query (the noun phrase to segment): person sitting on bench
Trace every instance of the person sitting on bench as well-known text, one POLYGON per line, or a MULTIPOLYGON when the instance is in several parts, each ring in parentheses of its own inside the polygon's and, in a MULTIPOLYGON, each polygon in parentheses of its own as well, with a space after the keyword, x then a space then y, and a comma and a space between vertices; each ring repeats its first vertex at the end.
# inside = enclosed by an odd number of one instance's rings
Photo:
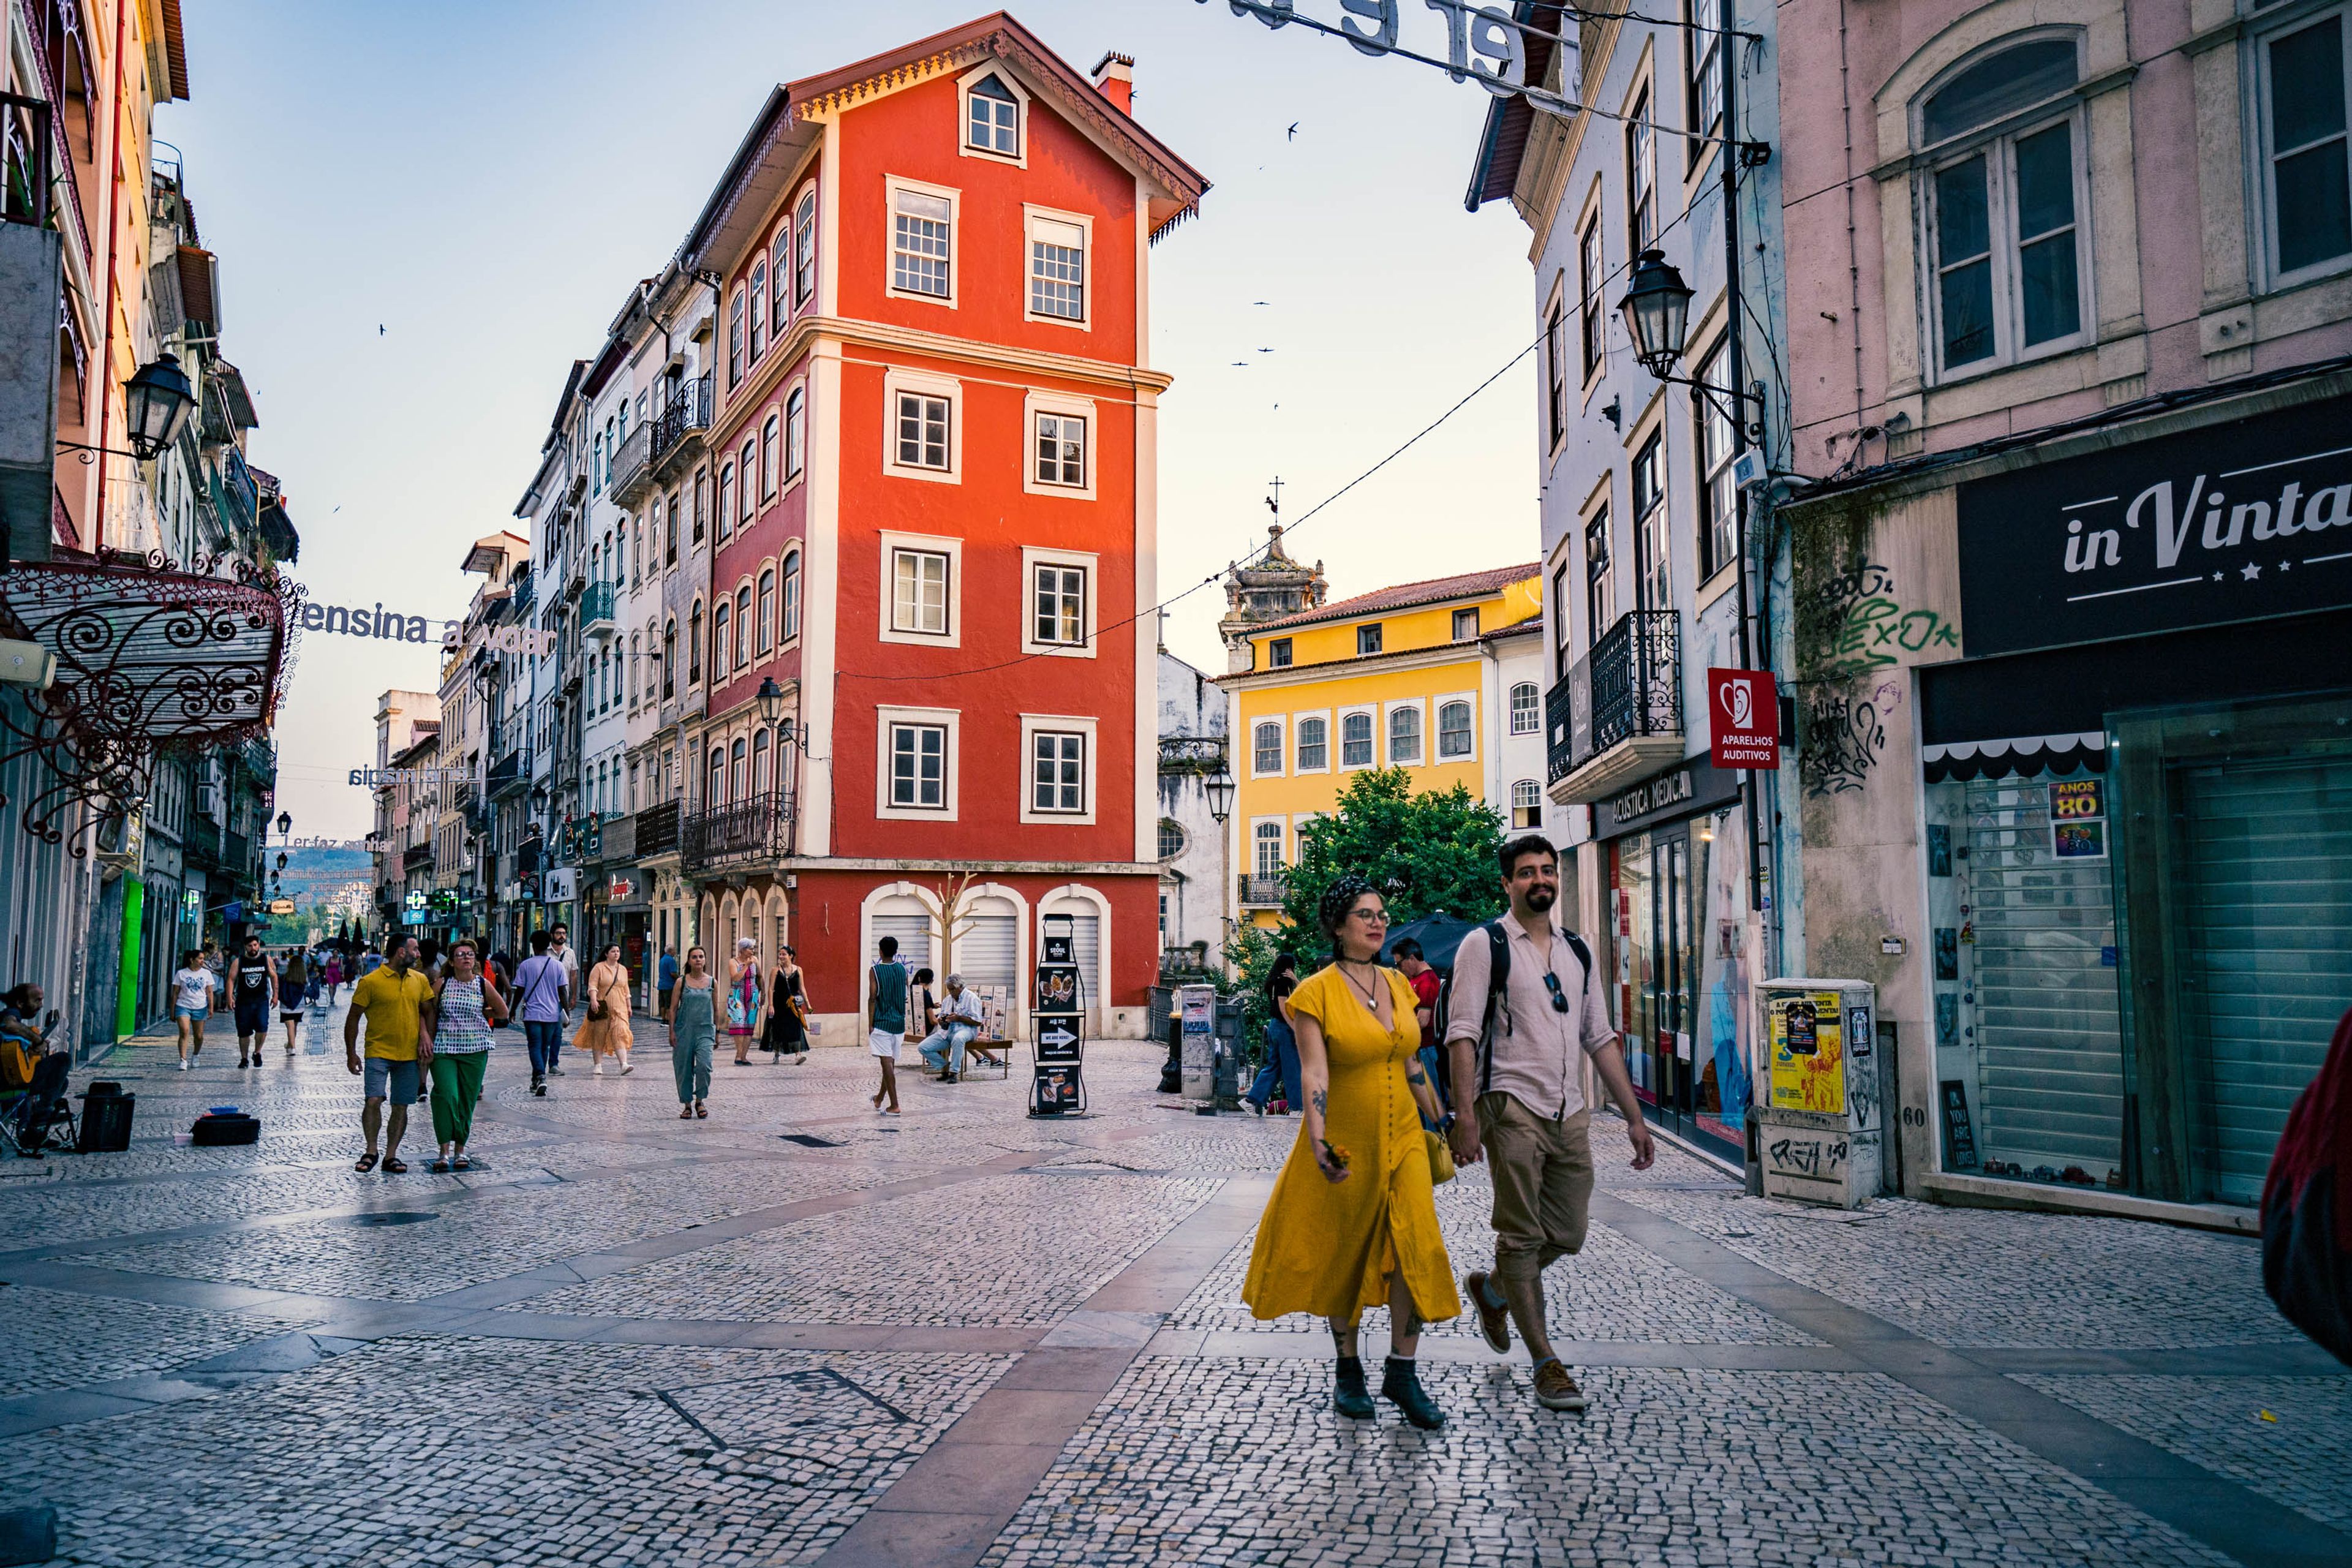
POLYGON ((964 987, 961 974, 950 973, 946 981, 946 994, 937 1003, 938 1026, 919 1047, 926 1063, 940 1072, 940 1081, 959 1082, 967 1047, 979 1033, 983 1020, 978 995, 964 987))

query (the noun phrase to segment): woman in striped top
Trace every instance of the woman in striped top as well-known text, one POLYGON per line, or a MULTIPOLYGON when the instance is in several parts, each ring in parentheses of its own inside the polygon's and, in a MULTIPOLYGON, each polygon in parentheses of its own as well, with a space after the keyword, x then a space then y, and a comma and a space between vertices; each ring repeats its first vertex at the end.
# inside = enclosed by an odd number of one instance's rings
POLYGON ((439 1154, 429 1168, 438 1173, 470 1169, 467 1148, 473 1112, 480 1098, 488 1054, 493 1045, 493 1027, 506 1020, 509 1009, 492 977, 479 971, 477 947, 471 939, 459 938, 452 947, 446 969, 436 986, 435 1018, 430 1037, 431 1111, 439 1154))

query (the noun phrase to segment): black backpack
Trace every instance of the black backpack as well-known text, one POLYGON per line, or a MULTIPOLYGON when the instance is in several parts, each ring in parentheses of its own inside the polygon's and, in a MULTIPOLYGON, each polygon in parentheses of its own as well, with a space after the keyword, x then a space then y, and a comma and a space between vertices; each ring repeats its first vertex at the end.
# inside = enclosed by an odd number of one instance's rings
MULTIPOLYGON (((1488 988, 1477 1041, 1478 1092, 1486 1093, 1491 1086, 1493 1033, 1499 999, 1506 995, 1511 963, 1507 935, 1499 918, 1481 925, 1488 944, 1489 963, 1488 988)), ((1578 934, 1564 930, 1560 931, 1583 967, 1583 991, 1590 992, 1594 966, 1590 947, 1578 934)))

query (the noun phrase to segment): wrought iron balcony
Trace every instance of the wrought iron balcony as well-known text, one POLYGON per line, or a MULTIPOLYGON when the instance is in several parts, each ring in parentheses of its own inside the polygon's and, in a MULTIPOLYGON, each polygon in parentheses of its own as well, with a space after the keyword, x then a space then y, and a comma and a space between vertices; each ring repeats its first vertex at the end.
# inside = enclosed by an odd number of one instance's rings
POLYGON ((652 471, 656 479, 666 479, 701 450, 701 437, 710 426, 712 407, 712 377, 709 374, 684 383, 666 403, 652 424, 652 471))
POLYGON ((677 852, 680 841, 680 816, 677 802, 670 801, 642 810, 635 816, 635 855, 640 861, 677 852))
POLYGON ((616 634, 614 584, 609 581, 599 581, 589 584, 581 597, 579 617, 583 636, 608 637, 616 634))
MULTIPOLYGON (((499 799, 518 792, 527 784, 530 771, 527 756, 519 750, 508 750, 492 763, 486 777, 486 793, 491 799, 499 799)), ((493 751, 498 746, 494 739, 493 751)))
POLYGON ((411 873, 429 869, 434 863, 435 850, 430 840, 405 847, 403 855, 403 870, 411 873))
POLYGON ((518 624, 527 624, 527 618, 535 603, 537 576, 527 568, 512 580, 509 605, 509 617, 518 624))
POLYGON ((609 865, 634 864, 638 857, 636 839, 636 821, 634 816, 620 816, 607 819, 602 826, 600 861, 609 865))
POLYGON ((1244 909, 1265 909, 1278 908, 1283 902, 1286 890, 1286 877, 1283 875, 1255 875, 1244 873, 1238 876, 1237 902, 1244 909))
POLYGON ((629 431, 612 459, 612 484, 615 500, 624 507, 635 505, 650 488, 653 479, 651 462, 655 427, 652 422, 641 422, 629 431))
POLYGON ((1682 759, 1684 751, 1678 611, 1645 609, 1622 616, 1546 697, 1547 770, 1552 799, 1569 805, 1599 800, 1628 782, 1682 759))
POLYGON ((682 860, 688 869, 703 869, 732 862, 756 862, 791 855, 793 843, 793 797, 790 792, 768 792, 686 816, 682 823, 682 860))

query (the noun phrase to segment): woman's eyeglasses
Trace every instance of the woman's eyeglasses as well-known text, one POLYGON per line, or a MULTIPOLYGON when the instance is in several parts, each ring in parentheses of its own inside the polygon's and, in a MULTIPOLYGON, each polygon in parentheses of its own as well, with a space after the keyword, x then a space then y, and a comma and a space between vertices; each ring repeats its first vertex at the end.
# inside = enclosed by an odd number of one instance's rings
POLYGON ((1547 972, 1543 977, 1554 1011, 1565 1015, 1570 1011, 1570 1005, 1564 993, 1557 975, 1547 972))

